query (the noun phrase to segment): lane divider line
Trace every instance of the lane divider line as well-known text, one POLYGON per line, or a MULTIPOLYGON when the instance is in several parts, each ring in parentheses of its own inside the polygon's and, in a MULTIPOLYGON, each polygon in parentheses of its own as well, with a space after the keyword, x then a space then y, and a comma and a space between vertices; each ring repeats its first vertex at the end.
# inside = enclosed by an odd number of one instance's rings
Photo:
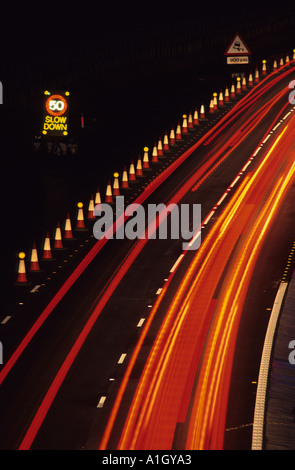
POLYGON ((104 405, 106 398, 106 396, 102 396, 99 401, 97 405, 97 408, 102 408, 104 405))

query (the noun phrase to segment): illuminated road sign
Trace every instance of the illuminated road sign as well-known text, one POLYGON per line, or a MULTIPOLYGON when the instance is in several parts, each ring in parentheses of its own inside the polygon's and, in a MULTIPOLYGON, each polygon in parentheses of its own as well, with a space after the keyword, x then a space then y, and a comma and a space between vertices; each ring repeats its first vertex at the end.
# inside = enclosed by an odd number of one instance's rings
POLYGON ((45 95, 46 97, 44 105, 44 114, 42 124, 42 134, 46 136, 68 136, 68 120, 69 96, 69 92, 60 92, 52 93, 48 91, 45 91, 45 95))
POLYGON ((249 63, 249 57, 251 54, 251 52, 244 41, 239 34, 236 34, 235 36, 229 45, 224 54, 225 54, 227 62, 227 64, 232 65, 250 64, 249 63))

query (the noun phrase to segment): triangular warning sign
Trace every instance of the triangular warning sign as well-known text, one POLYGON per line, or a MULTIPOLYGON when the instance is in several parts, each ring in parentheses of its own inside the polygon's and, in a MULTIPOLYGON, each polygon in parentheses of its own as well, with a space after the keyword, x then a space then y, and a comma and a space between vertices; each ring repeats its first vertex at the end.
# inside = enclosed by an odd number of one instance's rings
POLYGON ((226 57, 227 56, 231 55, 250 55, 251 53, 245 42, 237 32, 230 44, 225 52, 226 57))

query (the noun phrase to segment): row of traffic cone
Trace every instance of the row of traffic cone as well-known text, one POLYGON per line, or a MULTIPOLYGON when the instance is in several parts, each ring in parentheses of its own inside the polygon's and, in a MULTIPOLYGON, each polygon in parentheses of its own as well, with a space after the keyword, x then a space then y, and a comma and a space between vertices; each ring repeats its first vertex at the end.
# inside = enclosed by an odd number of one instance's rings
MULTIPOLYGON (((65 250, 64 241, 72 240, 76 240, 76 239, 73 233, 72 225, 69 213, 68 213, 65 221, 63 237, 60 222, 57 223, 54 240, 52 244, 48 230, 44 240, 41 262, 51 261, 55 260, 53 252, 58 251, 65 250)), ((20 251, 19 256, 18 272, 17 275, 16 284, 26 285, 29 283, 27 278, 25 262, 25 253, 20 251)), ((29 271, 32 273, 35 272, 41 272, 37 248, 36 244, 34 241, 32 247, 29 271)), ((77 205, 78 209, 76 225, 74 230, 80 231, 87 230, 84 217, 83 208, 83 203, 79 202, 77 205)), ((99 189, 98 188, 94 199, 92 196, 89 203, 87 218, 92 220, 94 217, 94 207, 101 202, 99 189)))
MULTIPOLYGON (((136 165, 136 167, 132 159, 128 174, 126 166, 124 166, 122 177, 121 186, 119 183, 119 174, 114 172, 114 181, 112 186, 110 179, 107 183, 105 201, 107 203, 113 203, 115 197, 121 194, 119 191, 131 189, 132 184, 145 176, 144 172, 152 169, 152 164, 157 164, 175 144, 183 139, 183 136, 200 124, 200 121, 206 120, 205 111, 205 107, 203 103, 200 108, 200 113, 196 107, 194 111, 188 115, 184 114, 182 118, 182 126, 179 121, 175 130, 172 126, 169 136, 167 131, 164 135, 163 142, 160 137, 153 147, 151 163, 149 157, 149 148, 144 146, 143 160, 139 155, 136 165)), ((57 224, 53 246, 53 250, 65 250, 63 240, 74 240, 71 222, 69 214, 67 214, 65 224, 63 238, 61 231, 60 223, 57 224)), ((26 272, 25 260, 25 252, 19 253, 19 265, 16 283, 24 285, 28 283, 26 272)), ((87 217, 90 220, 95 218, 94 212, 94 208, 101 204, 101 198, 99 189, 98 187, 94 198, 92 195, 89 202, 87 217)), ((41 262, 55 259, 52 251, 49 233, 47 232, 44 242, 41 262)), ((41 272, 36 244, 34 241, 31 255, 29 272, 41 272)), ((81 202, 77 204, 78 210, 76 225, 75 230, 87 230, 85 223, 83 209, 83 205, 81 202)), ((229 94, 227 89, 225 92, 225 101, 229 101, 229 94)), ((219 94, 219 105, 223 102, 222 93, 219 94)))

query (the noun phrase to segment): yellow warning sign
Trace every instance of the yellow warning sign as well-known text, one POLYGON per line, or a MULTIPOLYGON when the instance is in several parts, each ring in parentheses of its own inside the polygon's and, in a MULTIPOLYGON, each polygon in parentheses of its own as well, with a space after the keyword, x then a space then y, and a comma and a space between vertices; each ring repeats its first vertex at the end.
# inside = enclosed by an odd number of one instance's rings
POLYGON ((68 118, 69 92, 59 93, 52 93, 48 91, 45 91, 46 98, 44 106, 45 110, 42 123, 42 134, 48 136, 50 135, 55 136, 64 136, 68 135, 68 118))

